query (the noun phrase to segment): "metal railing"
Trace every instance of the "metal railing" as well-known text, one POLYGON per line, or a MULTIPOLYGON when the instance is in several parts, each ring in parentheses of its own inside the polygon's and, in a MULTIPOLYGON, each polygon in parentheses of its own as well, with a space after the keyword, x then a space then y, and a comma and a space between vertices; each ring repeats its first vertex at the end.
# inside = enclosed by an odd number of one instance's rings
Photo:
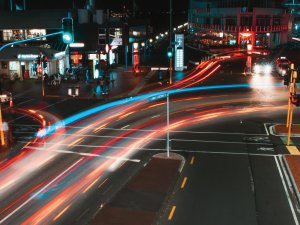
POLYGON ((284 25, 264 26, 233 26, 235 25, 230 26, 220 25, 206 24, 192 23, 190 24, 191 28, 198 28, 208 30, 218 31, 235 32, 262 32, 260 33, 269 32, 276 32, 287 31, 288 29, 288 25, 284 25))

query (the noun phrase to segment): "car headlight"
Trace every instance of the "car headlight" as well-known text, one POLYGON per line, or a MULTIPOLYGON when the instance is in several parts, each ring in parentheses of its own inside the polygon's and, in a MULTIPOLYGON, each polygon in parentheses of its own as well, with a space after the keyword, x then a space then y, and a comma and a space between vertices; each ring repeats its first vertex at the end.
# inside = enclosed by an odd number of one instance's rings
POLYGON ((268 74, 272 72, 272 66, 270 65, 265 65, 264 68, 264 72, 268 74))
POLYGON ((261 71, 261 66, 259 65, 255 65, 253 69, 254 71, 254 73, 260 73, 261 71))

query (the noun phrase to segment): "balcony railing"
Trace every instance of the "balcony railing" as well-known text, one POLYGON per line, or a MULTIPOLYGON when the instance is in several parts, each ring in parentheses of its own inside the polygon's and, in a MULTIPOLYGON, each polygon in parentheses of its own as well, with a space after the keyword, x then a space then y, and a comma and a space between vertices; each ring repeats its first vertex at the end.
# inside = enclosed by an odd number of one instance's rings
POLYGON ((289 30, 287 25, 283 25, 265 26, 230 26, 218 25, 204 24, 194 23, 190 23, 190 27, 193 28, 198 28, 206 30, 229 32, 262 32, 260 33, 269 32, 280 32, 289 30))

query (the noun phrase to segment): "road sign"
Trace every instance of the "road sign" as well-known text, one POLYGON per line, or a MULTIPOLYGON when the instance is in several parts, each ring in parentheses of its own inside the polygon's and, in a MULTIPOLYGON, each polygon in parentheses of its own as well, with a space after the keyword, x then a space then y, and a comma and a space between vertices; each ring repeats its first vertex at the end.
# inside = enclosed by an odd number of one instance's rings
POLYGON ((167 97, 167 93, 163 93, 165 94, 161 94, 153 96, 148 99, 149 101, 150 102, 162 99, 165 99, 167 97))

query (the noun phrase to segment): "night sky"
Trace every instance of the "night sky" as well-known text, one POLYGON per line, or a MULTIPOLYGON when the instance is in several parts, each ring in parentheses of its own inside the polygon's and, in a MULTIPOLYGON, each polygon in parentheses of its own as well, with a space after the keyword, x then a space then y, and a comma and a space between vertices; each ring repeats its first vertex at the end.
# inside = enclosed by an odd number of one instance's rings
MULTIPOLYGON (((26 5, 27 9, 32 9, 47 8, 51 9, 60 8, 71 8, 74 2, 79 8, 83 8, 85 4, 86 0, 53 0, 49 1, 35 0, 27 0, 26 5)), ((144 11, 155 11, 153 12, 161 11, 165 11, 169 9, 169 0, 135 0, 139 10, 144 11)), ((121 10, 124 5, 128 8, 132 9, 133 0, 95 0, 97 10, 98 9, 106 9, 121 10)), ((188 6, 188 0, 172 0, 173 2, 174 11, 178 11, 187 10, 188 6)))

